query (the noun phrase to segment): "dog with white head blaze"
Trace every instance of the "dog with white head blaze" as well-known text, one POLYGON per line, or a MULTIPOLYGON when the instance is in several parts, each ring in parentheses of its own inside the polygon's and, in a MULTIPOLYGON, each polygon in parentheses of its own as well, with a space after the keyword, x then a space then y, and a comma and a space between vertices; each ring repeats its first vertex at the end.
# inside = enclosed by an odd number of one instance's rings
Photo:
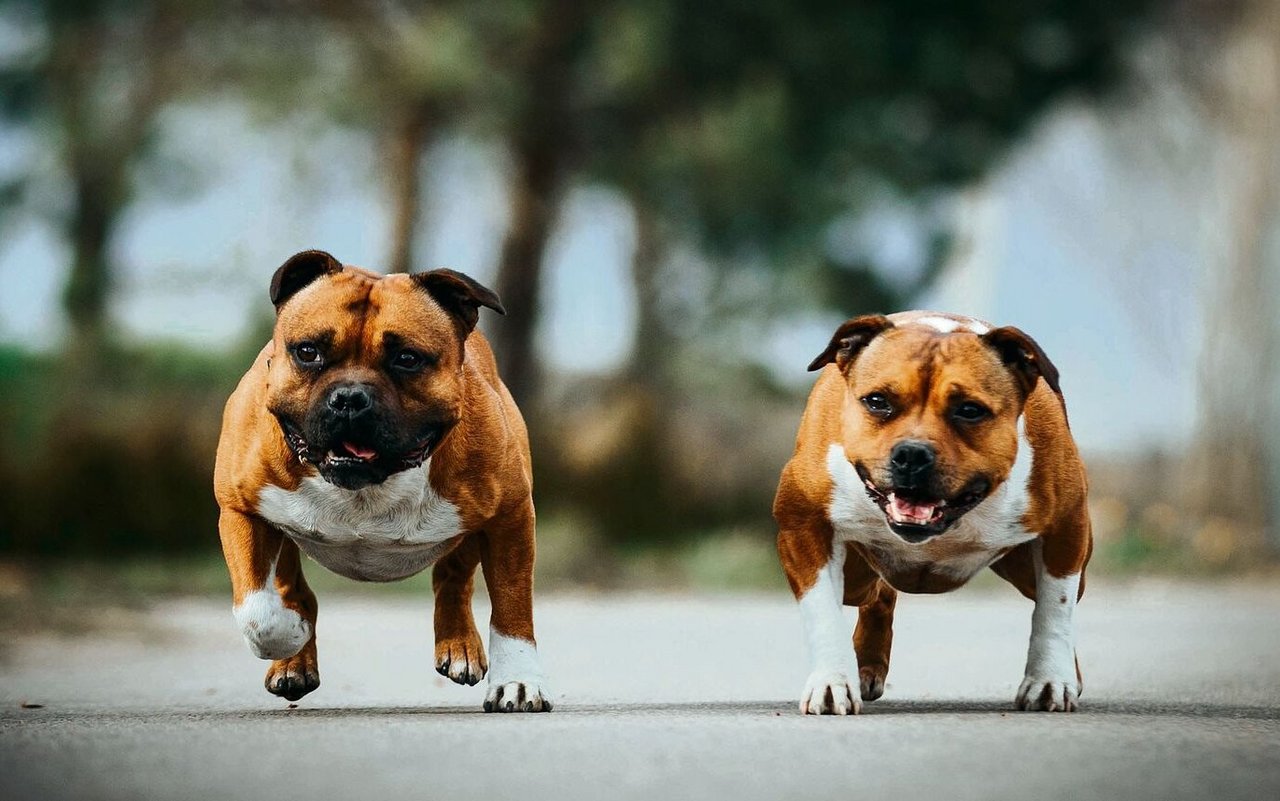
POLYGON ((1085 472, 1070 431, 1056 369, 1036 342, 1021 331, 955 315, 918 311, 853 318, 839 327, 827 348, 808 368, 821 371, 802 418, 794 454, 783 470, 774 505, 780 560, 801 610, 812 666, 799 706, 807 714, 858 714, 862 704, 882 696, 889 666, 896 593, 937 593, 956 589, 987 566, 1035 602, 1027 663, 1015 704, 1023 710, 1075 711, 1081 687, 1072 622, 1092 547, 1085 472), (842 604, 859 608, 851 645, 858 665, 855 679, 842 604))
POLYGON ((271 662, 265 682, 268 692, 295 701, 319 686, 316 640, 317 602, 302 573, 302 553, 334 572, 360 581, 394 581, 433 568, 435 669, 457 683, 472 685, 488 676, 487 711, 549 711, 552 707, 536 650, 532 613, 535 523, 529 441, 520 412, 500 379, 490 347, 476 326, 481 306, 505 313, 497 295, 470 278, 450 270, 384 276, 342 264, 325 251, 305 251, 290 258, 274 273, 269 292, 277 313, 274 334, 226 404, 215 470, 220 536, 232 583, 234 615, 253 654, 271 662), (492 605, 488 659, 471 612, 476 565, 483 570, 492 605))

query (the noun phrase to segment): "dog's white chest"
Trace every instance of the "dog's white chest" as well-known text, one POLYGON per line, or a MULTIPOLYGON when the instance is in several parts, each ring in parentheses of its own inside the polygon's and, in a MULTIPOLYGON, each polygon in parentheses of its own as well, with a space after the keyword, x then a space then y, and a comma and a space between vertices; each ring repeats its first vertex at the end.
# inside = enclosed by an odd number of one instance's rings
POLYGON ((861 543, 889 573, 906 574, 921 571, 946 574, 961 584, 989 565, 1009 548, 1032 539, 1035 535, 1024 528, 1021 521, 1028 505, 1027 486, 1032 459, 1029 444, 1020 436, 1018 456, 1008 480, 943 534, 920 544, 908 543, 891 531, 879 506, 868 497, 864 485, 838 443, 828 448, 827 467, 833 481, 833 490, 828 512, 837 539, 861 543))
POLYGON ((316 476, 305 478, 294 491, 272 486, 263 487, 259 497, 258 514, 284 531, 307 554, 331 571, 353 579, 368 581, 390 581, 405 578, 430 566, 449 548, 449 541, 463 532, 458 507, 435 493, 428 480, 429 460, 420 467, 395 474, 379 485, 353 491, 337 487, 316 476))

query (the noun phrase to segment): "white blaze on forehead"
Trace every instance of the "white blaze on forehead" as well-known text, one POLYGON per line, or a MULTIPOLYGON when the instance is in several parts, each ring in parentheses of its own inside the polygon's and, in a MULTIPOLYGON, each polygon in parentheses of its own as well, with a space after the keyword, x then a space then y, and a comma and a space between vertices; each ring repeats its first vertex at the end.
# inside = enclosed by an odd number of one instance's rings
POLYGON ((992 326, 984 321, 969 316, 935 311, 915 310, 895 313, 888 316, 891 322, 900 327, 917 326, 925 327, 941 333, 966 332, 982 335, 992 330, 992 326))
POLYGON ((906 322, 926 326, 942 333, 950 333, 958 331, 965 331, 980 335, 988 333, 991 329, 987 324, 972 318, 950 317, 935 315, 926 315, 912 319, 906 322))

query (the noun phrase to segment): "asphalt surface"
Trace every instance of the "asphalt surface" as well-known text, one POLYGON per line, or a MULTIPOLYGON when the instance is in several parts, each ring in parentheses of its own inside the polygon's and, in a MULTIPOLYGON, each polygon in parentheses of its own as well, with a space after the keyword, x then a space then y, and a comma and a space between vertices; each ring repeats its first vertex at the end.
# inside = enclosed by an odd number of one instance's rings
POLYGON ((232 623, 229 605, 201 600, 156 605, 139 626, 74 638, 40 635, 9 643, 0 670, 0 796, 6 799, 108 798, 113 799, 633 799, 881 798, 906 799, 1280 799, 1280 587, 1145 584, 1121 588, 1094 581, 1079 611, 1079 650, 1085 681, 1082 711, 1073 714, 1015 713, 1011 704, 1023 667, 1032 605, 1008 589, 900 599, 888 691, 857 718, 802 718, 795 707, 806 673, 797 609, 782 597, 548 597, 537 608, 540 639, 557 711, 537 716, 481 713, 483 687, 457 687, 432 672, 430 599, 320 599, 321 688, 292 709, 260 687, 266 664, 251 657, 232 623))

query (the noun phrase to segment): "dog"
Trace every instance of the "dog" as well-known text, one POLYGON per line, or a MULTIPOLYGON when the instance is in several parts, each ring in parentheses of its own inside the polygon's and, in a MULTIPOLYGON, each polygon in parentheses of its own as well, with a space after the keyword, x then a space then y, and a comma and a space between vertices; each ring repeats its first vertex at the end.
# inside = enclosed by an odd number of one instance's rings
POLYGON ((499 376, 489 344, 475 328, 481 306, 505 314, 497 295, 468 276, 448 269, 386 276, 342 264, 326 252, 311 249, 292 256, 274 273, 269 289, 277 316, 273 334, 226 404, 215 465, 215 494, 220 507, 219 532, 231 579, 235 618, 253 654, 272 662, 265 679, 266 690, 294 702, 319 686, 316 640, 317 600, 302 574, 302 553, 334 572, 357 581, 392 582, 433 568, 435 670, 459 684, 473 685, 488 675, 485 711, 549 711, 552 707, 536 647, 532 612, 535 530, 530 449, 524 420, 499 376), (492 605, 488 659, 470 609, 477 564, 483 570, 492 605))
POLYGON ((897 592, 938 593, 958 588, 987 566, 1035 602, 1027 663, 1014 703, 1022 710, 1075 711, 1083 687, 1075 651, 1074 616, 1092 546, 1085 471, 1070 431, 1057 369, 1037 343, 1022 331, 956 315, 915 311, 853 318, 841 325, 808 370, 821 370, 802 417, 794 454, 783 470, 773 506, 781 564, 801 610, 812 668, 799 703, 802 714, 855 714, 883 694, 888 671, 897 592), (857 681, 853 681, 842 604, 859 607, 852 649, 856 653, 857 681))

